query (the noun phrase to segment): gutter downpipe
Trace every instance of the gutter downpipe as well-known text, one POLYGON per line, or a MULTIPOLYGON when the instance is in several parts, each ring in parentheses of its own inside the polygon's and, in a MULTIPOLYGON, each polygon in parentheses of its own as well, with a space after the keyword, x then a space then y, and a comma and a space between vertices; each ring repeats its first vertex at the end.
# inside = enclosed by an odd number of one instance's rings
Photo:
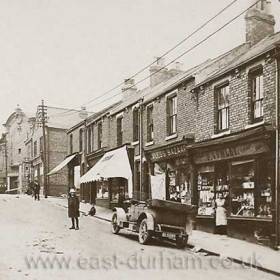
POLYGON ((142 97, 139 101, 139 144, 140 152, 139 150, 140 158, 140 180, 139 193, 139 199, 142 200, 143 200, 143 180, 144 182, 143 177, 143 108, 142 101, 143 103, 143 99, 142 97))
POLYGON ((275 211, 276 209, 275 216, 275 231, 276 235, 275 244, 275 249, 278 250, 279 248, 279 197, 279 59, 276 55, 275 62, 276 60, 276 143, 275 170, 275 211))

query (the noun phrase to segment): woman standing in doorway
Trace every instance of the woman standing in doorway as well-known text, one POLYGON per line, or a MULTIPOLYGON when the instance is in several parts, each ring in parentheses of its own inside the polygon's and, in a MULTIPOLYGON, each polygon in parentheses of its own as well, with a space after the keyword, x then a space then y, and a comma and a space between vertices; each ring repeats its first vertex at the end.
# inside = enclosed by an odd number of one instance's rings
POLYGON ((71 188, 73 189, 70 189, 70 195, 68 198, 68 214, 69 218, 71 218, 72 223, 72 227, 68 228, 70 229, 74 229, 79 230, 79 222, 78 217, 80 216, 79 207, 79 200, 75 193, 75 189, 71 188), (76 223, 76 228, 75 225, 75 221, 76 223))
POLYGON ((216 233, 221 234, 226 234, 227 232, 227 206, 226 199, 224 198, 222 193, 220 193, 219 192, 218 197, 215 202, 216 224, 216 233))

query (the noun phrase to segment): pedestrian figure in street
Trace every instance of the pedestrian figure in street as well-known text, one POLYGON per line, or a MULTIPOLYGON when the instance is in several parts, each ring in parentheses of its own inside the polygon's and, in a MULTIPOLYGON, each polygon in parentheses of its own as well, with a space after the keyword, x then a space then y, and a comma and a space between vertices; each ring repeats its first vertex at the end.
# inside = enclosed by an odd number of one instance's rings
POLYGON ((70 189, 70 194, 68 198, 68 214, 69 218, 71 218, 72 223, 72 227, 68 228, 70 229, 74 229, 79 230, 79 222, 78 217, 80 216, 79 207, 79 200, 75 192, 75 189, 71 188, 73 189, 70 189), (75 223, 76 221, 76 225, 75 227, 75 223))
POLYGON ((38 200, 39 202, 40 198, 40 185, 38 181, 39 180, 34 180, 33 186, 34 192, 34 196, 35 200, 38 200))
POLYGON ((227 202, 222 193, 220 193, 219 192, 218 197, 215 201, 215 205, 216 225, 216 233, 221 234, 226 234, 227 230, 227 202))

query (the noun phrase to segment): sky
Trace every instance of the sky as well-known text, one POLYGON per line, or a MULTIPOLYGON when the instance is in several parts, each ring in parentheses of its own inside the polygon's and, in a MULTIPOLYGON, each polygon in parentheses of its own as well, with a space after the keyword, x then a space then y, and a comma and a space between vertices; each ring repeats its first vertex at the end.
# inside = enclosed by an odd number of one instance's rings
MULTIPOLYGON (((120 96, 109 98, 121 92, 120 87, 107 95, 103 94, 152 62, 154 58, 160 56, 199 27, 211 17, 228 5, 234 0, 0 0, 0 124, 4 124, 18 105, 24 112, 34 112, 43 98, 46 105, 77 109, 84 105, 90 111, 97 111, 120 96)), ((184 70, 196 65, 209 58, 213 58, 245 42, 245 27, 244 14, 239 18, 205 42, 178 60, 184 70)), ((165 64, 170 62, 248 7, 252 0, 238 0, 230 8, 196 35, 185 42, 165 57, 165 64)), ((276 20, 275 32, 280 31, 280 1, 272 0, 272 12, 276 20)), ((135 83, 150 74, 147 70, 135 77, 135 83)), ((148 79, 137 85, 138 89, 146 87, 150 83, 148 79)), ((4 127, 0 126, 0 133, 5 131, 4 127)))

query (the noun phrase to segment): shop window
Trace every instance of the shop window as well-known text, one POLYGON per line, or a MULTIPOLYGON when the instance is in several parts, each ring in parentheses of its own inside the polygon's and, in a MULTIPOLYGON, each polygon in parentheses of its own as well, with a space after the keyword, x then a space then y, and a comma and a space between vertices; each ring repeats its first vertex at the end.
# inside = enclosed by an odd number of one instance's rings
POLYGON ((113 178, 111 182, 111 202, 114 203, 122 203, 128 196, 128 184, 126 179, 120 178, 113 178))
POLYGON ((252 159, 248 161, 232 162, 231 175, 231 214, 238 216, 255 217, 255 201, 254 197, 255 191, 255 163, 252 159))
POLYGON ((215 197, 214 188, 214 166, 204 166, 199 169, 197 179, 198 201, 198 214, 201 215, 213 215, 214 213, 214 201, 215 197))
POLYGON ((97 198, 101 198, 108 199, 109 197, 109 184, 107 180, 105 181, 98 181, 96 182, 97 186, 97 198))
POLYGON ((224 199, 225 198, 228 202, 229 196, 229 184, 230 180, 229 173, 229 166, 227 163, 223 163, 221 164, 217 164, 215 168, 215 197, 218 198, 218 194, 221 193, 224 199))
POLYGON ((263 119, 263 96, 264 98, 263 91, 263 76, 262 69, 257 70, 259 71, 254 71, 251 75, 251 94, 252 102, 251 106, 252 118, 252 122, 256 122, 264 120, 263 119))
POLYGON ((179 191, 176 187, 176 168, 175 163, 174 161, 170 161, 168 162, 167 163, 167 187, 168 185, 167 194, 167 199, 170 199, 171 195, 172 196, 175 191, 179 191))
POLYGON ((272 218, 272 211, 271 213, 272 206, 272 187, 273 171, 274 169, 272 160, 267 160, 265 159, 260 162, 259 170, 262 170, 259 174, 259 180, 257 192, 256 203, 256 214, 258 218, 272 218))
POLYGON ((218 123, 217 124, 218 130, 219 132, 227 130, 229 127, 229 85, 227 84, 226 86, 220 87, 216 90, 217 105, 217 115, 218 115, 217 119, 218 123))
POLYGON ((139 113, 137 108, 136 107, 133 111, 133 142, 135 142, 139 140, 139 113))
POLYGON ((147 141, 149 142, 153 141, 154 136, 153 121, 153 105, 151 105, 147 107, 147 141))
POLYGON ((177 96, 175 95, 172 96, 167 98, 167 135, 169 136, 177 133, 177 96))
POLYGON ((120 146, 123 144, 123 117, 118 117, 117 120, 117 145, 120 146))

